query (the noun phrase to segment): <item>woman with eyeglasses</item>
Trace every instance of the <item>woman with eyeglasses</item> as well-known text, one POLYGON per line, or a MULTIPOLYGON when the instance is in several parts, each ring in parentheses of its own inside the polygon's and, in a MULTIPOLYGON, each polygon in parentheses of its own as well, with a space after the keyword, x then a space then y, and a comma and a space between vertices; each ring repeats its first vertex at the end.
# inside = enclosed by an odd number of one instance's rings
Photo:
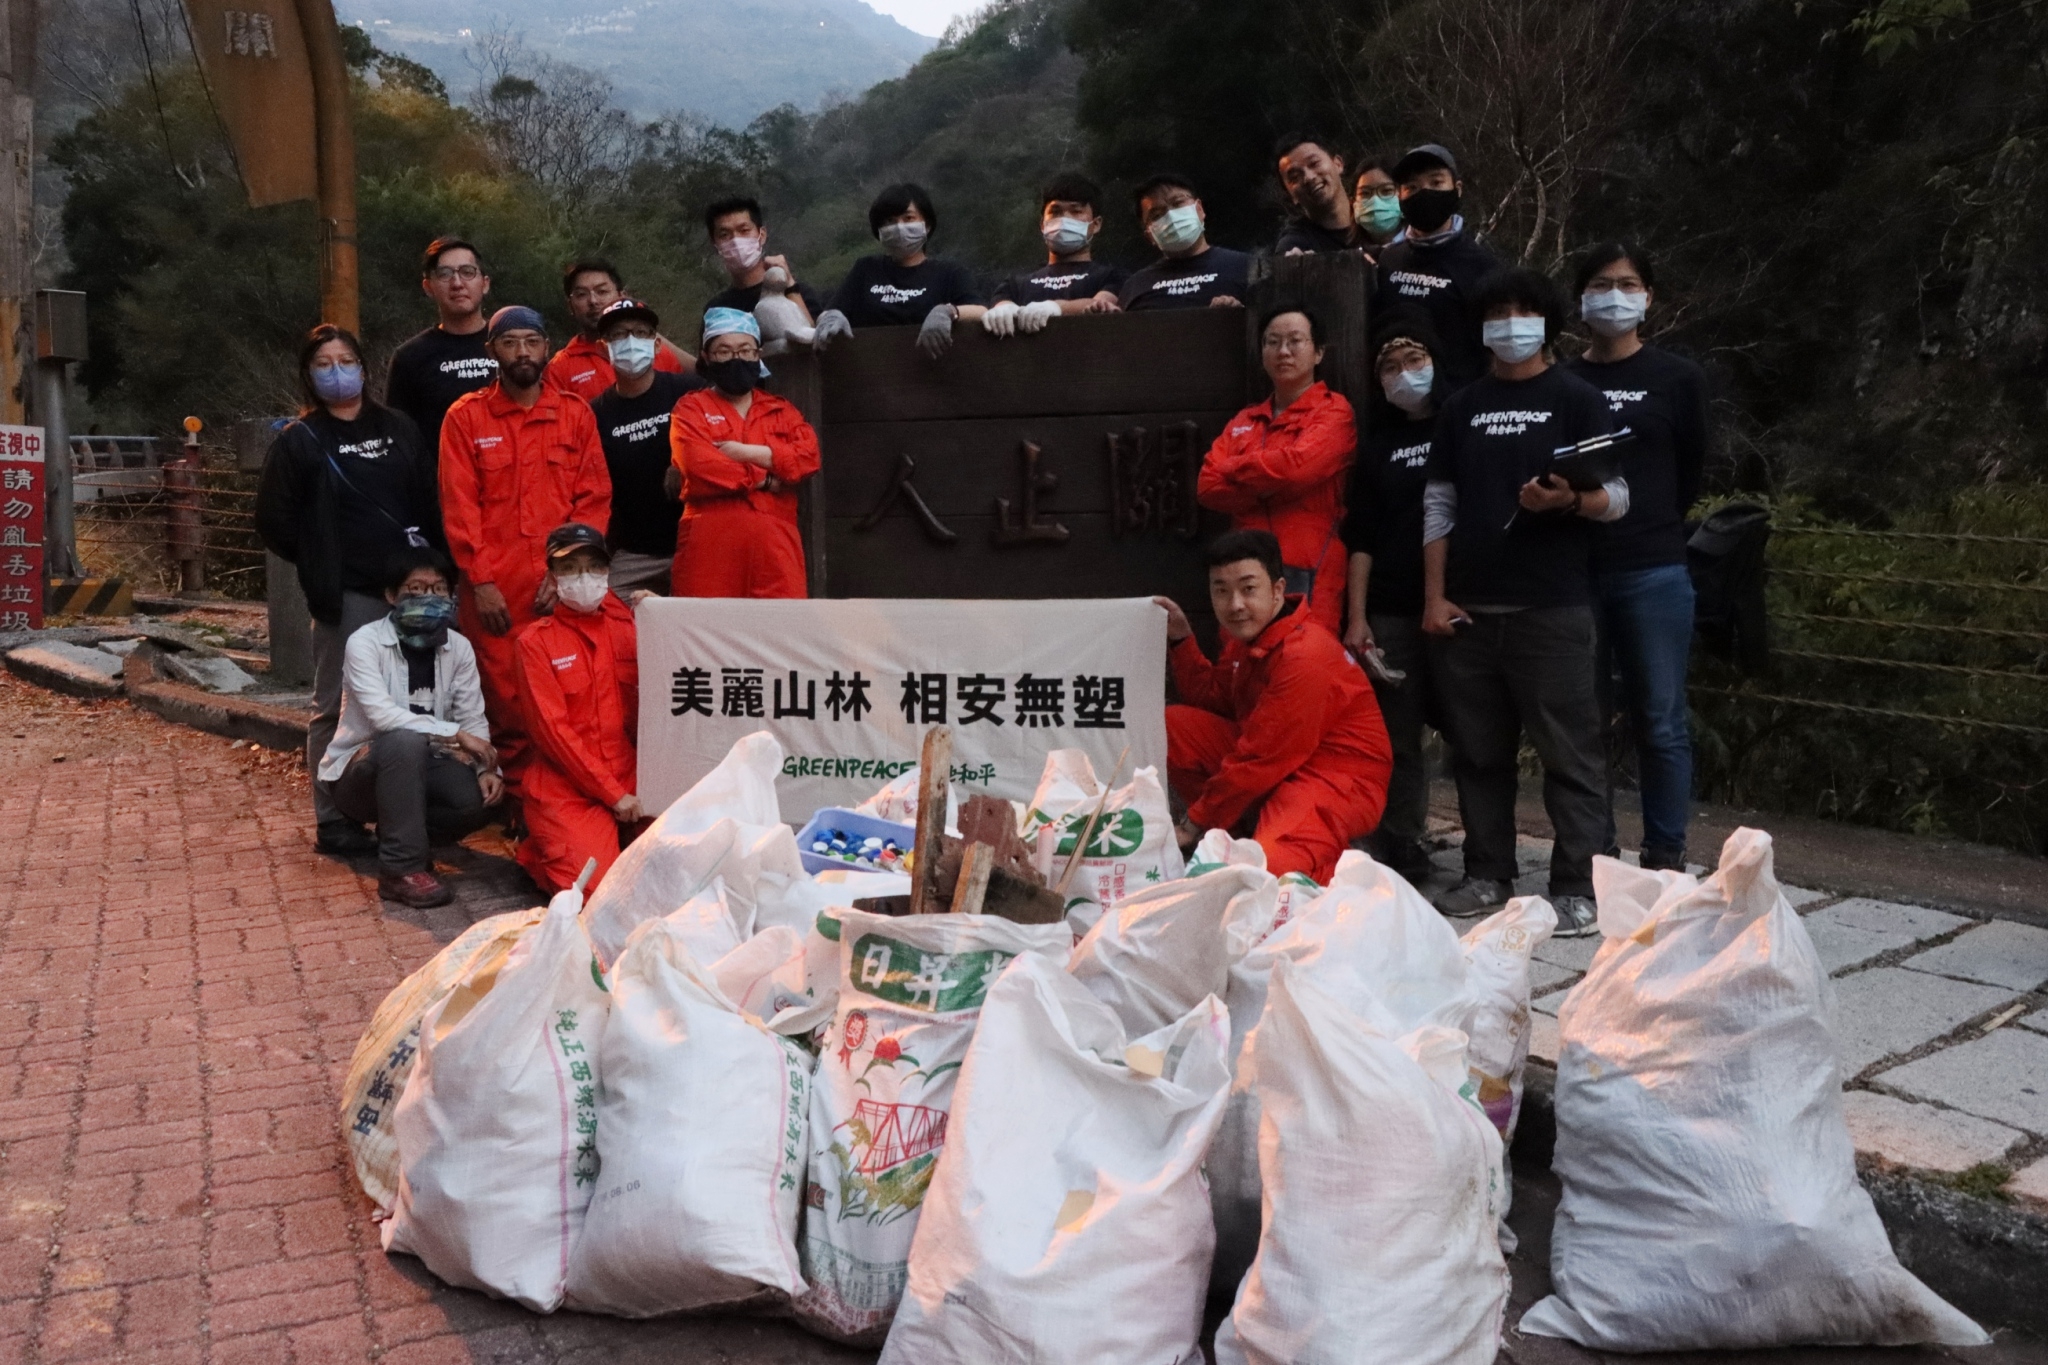
POLYGON ((806 565, 798 525, 797 485, 819 471, 818 436, 792 403, 757 388, 764 375, 759 325, 752 312, 714 307, 706 312, 697 369, 713 386, 684 395, 673 410, 670 425, 672 460, 681 475, 683 508, 671 578, 673 596, 801 599, 807 595, 806 565))
POLYGON ((1356 424, 1350 401, 1315 378, 1325 353, 1322 323, 1310 310, 1287 302, 1269 310, 1259 325, 1262 365, 1273 386, 1272 397, 1243 409, 1230 420, 1207 453, 1197 484, 1200 505, 1231 515, 1233 529, 1254 528, 1271 532, 1280 541, 1288 594, 1306 597, 1312 616, 1334 634, 1342 634, 1347 551, 1336 533, 1343 513, 1345 479, 1356 452, 1356 424))

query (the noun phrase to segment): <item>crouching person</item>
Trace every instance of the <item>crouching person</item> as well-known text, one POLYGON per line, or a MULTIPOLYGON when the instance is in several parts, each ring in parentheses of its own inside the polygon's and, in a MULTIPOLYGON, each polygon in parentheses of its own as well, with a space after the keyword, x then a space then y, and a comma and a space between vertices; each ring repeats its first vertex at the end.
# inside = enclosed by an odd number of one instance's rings
POLYGON ((1279 541, 1267 530, 1245 529, 1222 535, 1206 552, 1211 602, 1224 638, 1221 655, 1214 664, 1205 656, 1180 608, 1165 598, 1154 599, 1168 611, 1169 656, 1179 703, 1166 707, 1170 781, 1188 809, 1177 833, 1189 849, 1208 827, 1249 834, 1263 847, 1272 873, 1300 872, 1327 883, 1343 850, 1376 828, 1383 810, 1392 763, 1389 739, 1370 682, 1329 629, 1312 619, 1302 595, 1287 595, 1279 541))
POLYGON ((520 695, 532 732, 536 755, 522 780, 521 801, 528 832, 517 857, 542 890, 552 895, 572 885, 589 858, 597 859, 593 889, 620 853, 622 828, 636 827, 645 817, 635 790, 638 677, 635 626, 630 608, 609 590, 610 553, 602 533, 588 525, 571 521, 548 533, 545 553, 557 596, 553 613, 522 628, 515 644, 520 695))
POLYGON ((468 640, 451 628, 456 616, 451 565, 432 548, 409 548, 392 553, 384 575, 384 594, 392 610, 352 633, 345 644, 341 713, 336 732, 319 765, 317 778, 336 807, 350 819, 376 826, 380 896, 417 909, 447 904, 453 893, 428 867, 431 842, 452 842, 484 824, 505 790, 490 736, 475 654, 468 640))

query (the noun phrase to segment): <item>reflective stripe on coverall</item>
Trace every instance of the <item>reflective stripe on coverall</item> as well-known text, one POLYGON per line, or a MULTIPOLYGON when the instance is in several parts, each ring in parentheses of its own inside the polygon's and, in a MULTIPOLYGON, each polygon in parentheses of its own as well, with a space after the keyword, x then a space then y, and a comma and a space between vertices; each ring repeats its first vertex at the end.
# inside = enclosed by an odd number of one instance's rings
MULTIPOLYGON (((615 385, 616 375, 607 345, 603 341, 588 339, 579 335, 568 343, 549 360, 543 372, 543 384, 560 392, 574 395, 590 402, 615 385)), ((658 342, 653 368, 658 371, 683 373, 683 365, 665 345, 658 342)))
POLYGON ((683 508, 671 578, 673 595, 699 597, 806 598, 805 560, 797 520, 798 497, 795 485, 819 471, 817 435, 791 402, 757 389, 743 419, 727 397, 714 388, 684 394, 673 411, 670 427, 672 460, 683 476, 683 508), (721 440, 767 446, 774 455, 770 469, 728 458, 715 448, 721 440), (762 481, 771 474, 782 486, 779 491, 764 491, 762 481))
POLYGON ((515 637, 518 682, 532 745, 521 786, 522 812, 529 832, 518 848, 518 860, 544 892, 552 894, 571 886, 588 858, 597 858, 597 874, 586 890, 594 889, 619 853, 621 828, 612 814, 617 802, 635 789, 638 691, 637 649, 633 613, 617 596, 607 594, 600 610, 584 614, 559 603, 552 616, 531 621, 515 637))
POLYGON ((519 627, 536 618, 533 599, 545 575, 545 538, 556 526, 574 519, 604 531, 609 523, 611 485, 594 418, 585 401, 543 387, 532 409, 522 408, 495 382, 456 401, 442 426, 439 477, 444 526, 451 555, 462 577, 458 587, 459 627, 475 648, 490 722, 508 781, 517 790, 528 739, 520 711, 513 640, 519 627), (487 632, 477 614, 474 593, 480 584, 494 584, 506 601, 513 629, 501 637, 487 632))
POLYGON ((1197 496, 1201 506, 1230 514, 1233 528, 1268 529, 1279 541, 1285 566, 1316 570, 1311 611, 1334 634, 1341 633, 1347 562, 1346 551, 1335 531, 1343 515, 1347 472, 1355 457, 1357 437, 1354 413, 1348 400, 1318 381, 1276 416, 1269 400, 1244 408, 1230 420, 1207 453, 1198 478, 1197 496))
POLYGON ((1166 707, 1170 782, 1187 804, 1188 819, 1200 828, 1234 829, 1256 807, 1256 837, 1275 876, 1297 870, 1327 884, 1344 849, 1379 823, 1392 764, 1390 742, 1369 680, 1335 637, 1311 617, 1298 595, 1288 597, 1286 608, 1250 646, 1227 639, 1219 660, 1212 664, 1192 636, 1170 647, 1170 661, 1179 703, 1166 707))

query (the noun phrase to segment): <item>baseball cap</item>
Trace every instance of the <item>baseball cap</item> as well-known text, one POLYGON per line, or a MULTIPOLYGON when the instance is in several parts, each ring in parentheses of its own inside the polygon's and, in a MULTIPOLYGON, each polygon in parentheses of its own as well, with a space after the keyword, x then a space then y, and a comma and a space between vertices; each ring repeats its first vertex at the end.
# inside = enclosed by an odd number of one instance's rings
POLYGON ((555 528, 548 533, 545 544, 546 559, 551 562, 581 549, 591 549, 609 563, 612 556, 603 534, 587 523, 569 522, 555 528))
POLYGON ((659 319, 654 309, 645 303, 631 298, 622 298, 604 308, 599 317, 597 327, 600 335, 611 321, 633 320, 643 321, 652 328, 659 329, 659 319))
POLYGON ((1403 155, 1393 168, 1392 177, 1398 183, 1419 172, 1439 166, 1450 171, 1454 178, 1460 175, 1454 155, 1441 144, 1422 144, 1411 149, 1403 155))

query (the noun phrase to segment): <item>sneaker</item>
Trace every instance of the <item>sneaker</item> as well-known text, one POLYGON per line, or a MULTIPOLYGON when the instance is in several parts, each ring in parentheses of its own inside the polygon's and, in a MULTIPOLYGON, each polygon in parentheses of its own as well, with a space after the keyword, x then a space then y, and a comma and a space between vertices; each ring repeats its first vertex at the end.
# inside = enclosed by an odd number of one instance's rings
POLYGON ((432 908, 448 904, 454 897, 447 885, 430 872, 423 870, 404 874, 380 873, 378 885, 380 897, 416 909, 432 908))
POLYGON ((378 845, 375 835, 363 825, 347 818, 322 822, 318 825, 315 846, 317 852, 344 857, 363 856, 377 851, 378 845))
POLYGON ((1640 867, 1645 870, 1659 870, 1684 871, 1686 863, 1685 851, 1682 847, 1675 850, 1644 847, 1640 856, 1640 867))
POLYGON ((1596 904, 1592 898, 1578 895, 1566 895, 1549 898, 1558 920, 1552 936, 1556 938, 1576 938, 1589 936, 1598 932, 1596 904))
POLYGON ((1452 888, 1438 895, 1434 900, 1434 907, 1447 916, 1457 918, 1471 917, 1503 905, 1513 896, 1512 882, 1475 878, 1467 876, 1452 888))

